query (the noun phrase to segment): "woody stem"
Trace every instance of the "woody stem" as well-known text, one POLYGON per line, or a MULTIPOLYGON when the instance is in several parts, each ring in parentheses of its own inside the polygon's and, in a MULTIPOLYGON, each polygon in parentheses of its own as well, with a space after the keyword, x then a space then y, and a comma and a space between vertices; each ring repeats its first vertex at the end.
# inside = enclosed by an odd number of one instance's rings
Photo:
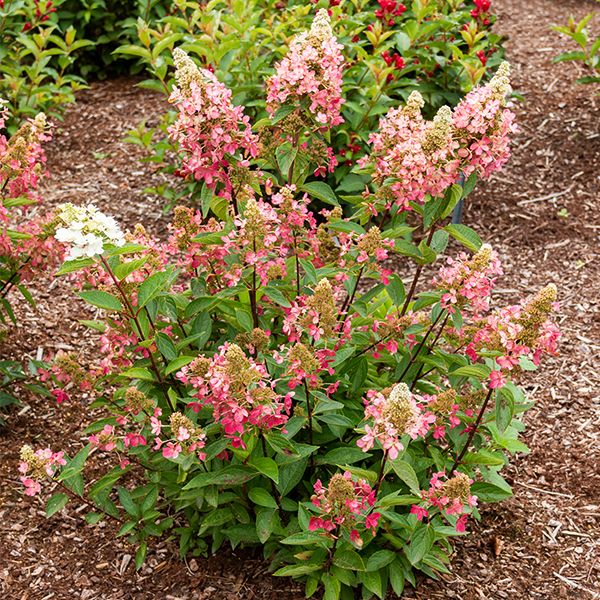
MULTIPOLYGON (((400 316, 404 316, 413 297, 416 289, 417 284, 423 270, 424 264, 419 264, 416 270, 407 296, 404 304, 401 311, 400 316)), ((426 243, 428 247, 430 245, 435 231, 435 223, 429 231, 426 243)))
POLYGON ((420 343, 415 352, 411 357, 407 365, 398 379, 400 382, 404 377, 410 368, 414 363, 418 357, 429 336, 430 335, 444 313, 443 310, 434 321, 429 328, 420 343))
MULTIPOLYGON (((124 291, 119 281, 113 272, 105 258, 101 254, 100 258, 107 272, 113 281, 125 305, 128 315, 134 322, 138 331, 138 335, 142 341, 145 341, 145 337, 140 323, 136 313, 133 308, 127 295, 124 291)), ((162 384, 164 383, 154 357, 153 353, 149 350, 148 354, 150 359, 152 369, 156 376, 159 383, 162 384)))
POLYGON ((382 459, 379 473, 377 482, 374 489, 376 498, 380 488, 385 476, 385 468, 389 455, 388 450, 384 450, 384 454, 382 459))
POLYGON ((475 423, 469 433, 467 441, 464 446, 462 450, 456 459, 451 470, 452 474, 460 464, 466 453, 482 420, 484 414, 493 392, 493 389, 489 389, 486 397, 481 407, 479 412, 475 423))

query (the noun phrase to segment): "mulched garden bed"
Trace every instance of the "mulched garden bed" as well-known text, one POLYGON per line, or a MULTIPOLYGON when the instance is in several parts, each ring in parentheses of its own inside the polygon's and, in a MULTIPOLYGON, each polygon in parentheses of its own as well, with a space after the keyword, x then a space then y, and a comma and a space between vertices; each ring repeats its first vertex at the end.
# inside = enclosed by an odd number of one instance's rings
MULTIPOLYGON (((510 165, 492 181, 480 186, 467 205, 465 220, 500 251, 506 272, 497 294, 506 305, 552 281, 560 288, 563 339, 560 356, 546 363, 525 387, 536 406, 527 415, 528 428, 525 438, 533 452, 516 460, 509 474, 516 495, 508 501, 485 509, 481 523, 471 525, 472 535, 459 541, 451 575, 438 582, 424 581, 418 591, 408 590, 404 597, 422 599, 461 598, 465 600, 494 599, 600 598, 600 343, 599 276, 600 100, 591 88, 574 84, 581 68, 568 63, 552 64, 551 58, 571 47, 549 28, 572 13, 578 18, 598 8, 595 2, 568 0, 495 0, 494 7, 501 14, 497 29, 508 36, 507 51, 514 71, 514 86, 526 99, 518 109, 521 130, 510 165)), ((23 442, 73 450, 82 445, 81 431, 88 417, 84 404, 59 407, 45 399, 25 397, 0 434, 0 596, 9 599, 186 599, 207 600, 303 598, 302 590, 294 582, 271 578, 259 554, 225 551, 209 559, 199 557, 180 562, 175 544, 165 540, 150 548, 146 565, 136 574, 132 559, 135 549, 115 538, 111 524, 88 528, 76 508, 70 506, 60 516, 46 521, 41 499, 23 498, 16 482, 18 451, 23 442)), ((44 194, 48 204, 91 201, 129 227, 141 220, 151 233, 163 234, 167 223, 160 200, 142 191, 161 180, 150 166, 138 162, 142 152, 122 139, 143 118, 150 122, 166 108, 163 99, 133 87, 133 81, 126 79, 94 84, 68 112, 48 150, 51 179, 44 194)), ((92 351, 92 334, 76 323, 93 313, 71 297, 67 281, 36 285, 37 311, 22 307, 19 324, 0 349, 4 357, 39 356, 47 351, 72 350, 84 356, 92 351)))

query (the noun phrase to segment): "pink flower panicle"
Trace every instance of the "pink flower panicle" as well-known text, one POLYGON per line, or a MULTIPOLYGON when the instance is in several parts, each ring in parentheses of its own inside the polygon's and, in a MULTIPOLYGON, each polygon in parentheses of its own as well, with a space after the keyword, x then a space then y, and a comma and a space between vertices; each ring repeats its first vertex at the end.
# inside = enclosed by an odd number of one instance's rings
POLYGON ((247 165, 246 159, 258 155, 257 138, 252 132, 248 116, 244 115, 242 107, 234 106, 231 101, 231 90, 219 82, 209 70, 200 70, 183 50, 176 48, 173 52, 177 84, 170 97, 170 102, 174 103, 179 111, 176 122, 169 129, 170 137, 178 143, 185 156, 182 169, 184 175, 191 175, 194 179, 204 181, 208 187, 215 188, 219 182, 223 187, 221 194, 228 199, 231 195, 232 187, 230 175, 233 157, 238 151, 242 155, 234 160, 242 166, 247 165))
POLYGON ((24 445, 21 449, 20 454, 21 461, 18 469, 21 474, 19 478, 25 487, 25 494, 32 497, 41 491, 41 484, 40 482, 48 478, 52 478, 58 469, 66 464, 63 451, 57 452, 53 452, 50 448, 42 449, 35 451, 28 445, 24 445))
POLYGON ((475 170, 481 177, 487 177, 496 171, 500 170, 510 157, 509 136, 518 131, 515 122, 515 115, 507 106, 507 97, 511 90, 509 77, 510 69, 508 62, 503 62, 499 67, 497 72, 487 85, 478 87, 469 92, 454 109, 452 117, 454 136, 460 147, 458 154, 461 160, 461 170, 467 178, 475 170))
POLYGON ((446 265, 440 268, 438 275, 432 280, 435 286, 445 291, 441 298, 441 306, 454 313, 456 307, 463 308, 469 305, 477 314, 489 310, 489 299, 496 281, 496 277, 503 274, 502 268, 497 254, 489 245, 484 244, 476 254, 469 258, 466 253, 461 253, 457 259, 447 258, 446 265))
POLYGON ((394 203, 402 210, 410 210, 410 202, 423 203, 427 194, 434 196, 441 196, 445 189, 457 180, 459 163, 455 153, 458 146, 453 139, 451 112, 448 107, 442 107, 433 120, 429 122, 424 119, 421 113, 424 102, 420 93, 415 91, 411 93, 404 107, 391 109, 380 122, 379 132, 371 134, 369 141, 372 148, 371 157, 365 157, 358 162, 362 166, 374 161, 374 180, 381 186, 389 187, 394 203))
MULTIPOLYGON (((171 459, 175 459, 182 453, 188 454, 196 451, 199 460, 205 460, 206 454, 201 450, 205 447, 206 441, 206 435, 202 429, 196 425, 187 417, 179 412, 175 412, 170 415, 169 421, 172 439, 166 441, 158 438, 155 439, 155 450, 162 449, 162 453, 165 458, 171 459)), ((156 414, 151 418, 152 430, 158 436, 161 432, 161 424, 158 418, 160 413, 156 414)))
MULTIPOLYGON (((5 196, 12 197, 26 196, 36 189, 41 175, 45 174, 45 165, 46 159, 42 143, 51 139, 45 115, 41 112, 34 119, 30 119, 23 123, 14 135, 8 140, 4 135, 0 135, 0 186, 5 196)), ((4 122, 7 116, 4 109, 0 122, 0 129, 4 127, 4 122)))
POLYGON ((59 404, 70 399, 67 390, 76 389, 82 392, 90 392, 93 388, 95 380, 95 374, 90 370, 84 368, 76 354, 72 353, 67 353, 61 350, 55 355, 48 369, 42 368, 38 369, 38 374, 42 382, 53 382, 58 386, 50 391, 59 404))
POLYGON ((271 116, 285 102, 300 102, 306 99, 310 101, 309 112, 315 115, 316 122, 324 126, 336 126, 344 121, 340 113, 342 102, 342 68, 344 60, 341 51, 342 47, 337 41, 332 32, 330 18, 326 9, 320 9, 315 16, 310 31, 301 33, 292 40, 288 53, 276 66, 276 73, 267 80, 267 110, 271 116))
POLYGON ((360 160, 359 165, 364 167, 371 163, 374 167, 373 179, 380 187, 377 195, 385 201, 385 209, 395 204, 402 210, 409 210, 411 202, 424 203, 428 196, 439 197, 455 182, 460 174, 468 176, 475 171, 481 176, 486 177, 503 166, 510 156, 509 135, 517 131, 513 114, 507 107, 506 97, 510 90, 508 63, 502 63, 496 74, 487 85, 472 90, 453 111, 447 106, 441 107, 432 121, 426 121, 420 113, 424 103, 420 94, 416 91, 411 93, 404 107, 392 108, 380 122, 379 131, 370 136, 371 155, 360 160))
POLYGON ((492 389, 502 387, 505 382, 505 375, 519 365, 521 358, 531 360, 535 365, 539 365, 543 354, 557 354, 560 332, 556 324, 549 317, 558 307, 556 300, 557 293, 555 284, 549 284, 534 296, 518 305, 512 305, 496 311, 487 317, 473 335, 466 349, 466 354, 473 360, 478 360, 481 353, 487 351, 494 351, 499 353, 495 360, 500 370, 492 371, 489 384, 492 389))
POLYGON ((194 387, 200 404, 212 406, 214 419, 220 422, 227 437, 231 439, 234 447, 243 446, 242 435, 254 429, 270 429, 281 426, 287 422, 291 404, 291 396, 283 397, 276 393, 268 380, 268 375, 264 366, 247 357, 237 344, 224 344, 212 359, 200 357, 182 369, 176 376, 179 380, 194 387))
POLYGON ((314 485, 314 493, 311 499, 312 503, 319 511, 319 516, 310 517, 309 526, 310 531, 323 530, 329 534, 334 531, 343 529, 348 530, 351 541, 358 546, 362 546, 363 542, 357 527, 362 526, 374 536, 381 514, 372 511, 375 501, 375 492, 365 480, 353 480, 351 473, 347 471, 342 474, 338 473, 332 476, 327 487, 323 486, 319 479, 314 485))
POLYGON ((424 395, 423 399, 426 404, 428 411, 434 414, 436 419, 433 425, 433 438, 437 440, 445 438, 446 433, 446 427, 448 424, 451 430, 460 425, 461 421, 458 415, 461 406, 465 408, 464 403, 453 388, 449 388, 434 395, 424 395))
MULTIPOLYGON (((471 494, 471 487, 473 480, 463 473, 455 471, 454 475, 449 479, 443 471, 434 474, 430 481, 430 487, 428 491, 422 493, 423 501, 431 508, 437 508, 442 513, 448 516, 458 516, 456 527, 457 531, 464 532, 467 515, 473 507, 477 506, 477 497, 471 494)), ((411 507, 411 513, 415 515, 419 521, 430 515, 426 507, 415 505, 411 507)))
POLYGON ((99 433, 90 435, 88 440, 93 447, 97 447, 98 449, 110 452, 117 447, 117 439, 114 426, 107 423, 99 433))
POLYGON ((405 447, 400 440, 403 435, 408 435, 413 439, 425 436, 436 417, 431 413, 423 411, 406 384, 398 383, 386 394, 372 390, 368 392, 365 402, 365 418, 373 421, 371 425, 365 425, 366 434, 357 441, 357 445, 365 452, 371 449, 377 440, 393 461, 405 447))

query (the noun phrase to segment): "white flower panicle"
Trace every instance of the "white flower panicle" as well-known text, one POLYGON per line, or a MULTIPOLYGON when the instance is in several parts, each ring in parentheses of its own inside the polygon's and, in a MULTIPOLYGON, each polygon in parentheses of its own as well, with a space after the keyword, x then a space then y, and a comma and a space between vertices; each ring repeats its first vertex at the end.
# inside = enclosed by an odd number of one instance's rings
POLYGON ((499 65, 496 73, 490 81, 489 85, 493 92, 495 97, 501 102, 505 102, 507 97, 511 92, 512 90, 510 82, 510 65, 506 60, 499 65))
POLYGON ((92 203, 85 206, 75 206, 70 203, 59 205, 57 216, 62 225, 57 228, 55 237, 59 242, 70 244, 71 248, 67 257, 68 261, 84 257, 92 257, 103 253, 105 243, 109 243, 115 246, 122 246, 125 242, 124 235, 115 219, 102 213, 92 203))

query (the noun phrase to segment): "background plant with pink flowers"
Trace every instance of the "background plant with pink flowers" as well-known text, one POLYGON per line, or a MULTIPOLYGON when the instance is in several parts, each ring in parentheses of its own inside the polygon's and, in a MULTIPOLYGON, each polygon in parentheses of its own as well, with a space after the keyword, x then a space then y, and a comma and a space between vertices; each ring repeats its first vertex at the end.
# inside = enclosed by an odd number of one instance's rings
MULTIPOLYGON (((34 118, 24 120, 11 137, 6 130, 10 114, 5 101, 0 99, 0 299, 0 338, 5 339, 11 325, 17 325, 17 318, 13 309, 13 301, 26 302, 35 308, 35 300, 27 288, 27 283, 40 274, 54 269, 62 259, 62 248, 53 236, 53 231, 49 223, 50 217, 38 214, 41 202, 37 194, 39 182, 45 175, 45 154, 43 146, 51 137, 45 115, 41 113, 34 118)), ((19 361, 3 360, 0 364, 3 389, 0 393, 0 407, 19 402, 9 387, 14 382, 23 382, 29 378, 19 361)), ((39 392, 39 386, 34 386, 35 391, 39 392)))

